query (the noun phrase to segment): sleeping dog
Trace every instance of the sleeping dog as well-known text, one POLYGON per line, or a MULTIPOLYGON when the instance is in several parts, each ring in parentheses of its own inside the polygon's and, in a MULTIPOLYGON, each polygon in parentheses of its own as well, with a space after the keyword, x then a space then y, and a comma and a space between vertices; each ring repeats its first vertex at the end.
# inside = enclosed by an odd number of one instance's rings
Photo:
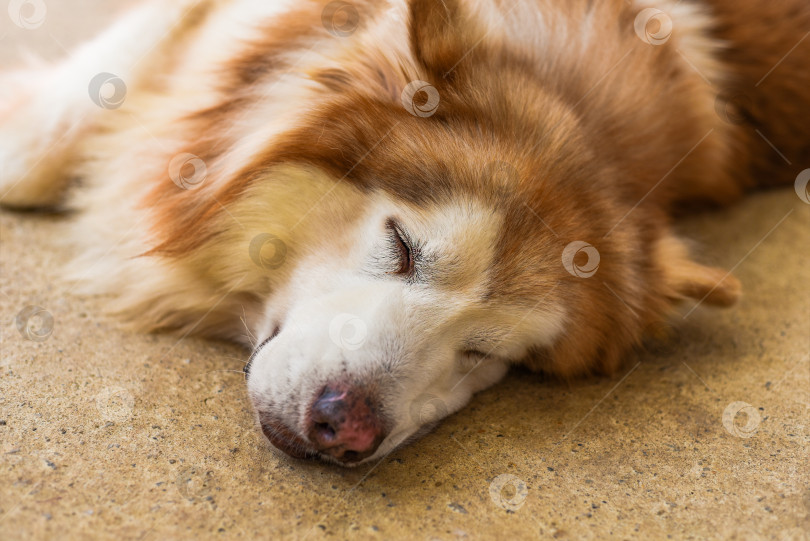
MULTIPOLYGON (((512 363, 564 377, 597 371, 610 372, 687 297, 707 305, 730 306, 742 289, 731 274, 696 262, 669 225, 679 209, 696 204, 727 205, 758 185, 807 184, 799 165, 810 157, 810 4, 805 0, 602 0, 353 0, 349 1, 177 0, 144 3, 59 64, 30 66, 4 73, 0 113, 0 195, 6 208, 72 208, 68 238, 76 244, 75 276, 87 282, 89 292, 117 294, 112 310, 143 330, 172 330, 240 341, 253 350, 244 372, 259 426, 273 445, 290 455, 353 465, 383 456, 465 405, 474 393, 499 381, 512 363)), ((31 1, 35 8, 19 15, 19 25, 36 25, 42 1, 31 1)))

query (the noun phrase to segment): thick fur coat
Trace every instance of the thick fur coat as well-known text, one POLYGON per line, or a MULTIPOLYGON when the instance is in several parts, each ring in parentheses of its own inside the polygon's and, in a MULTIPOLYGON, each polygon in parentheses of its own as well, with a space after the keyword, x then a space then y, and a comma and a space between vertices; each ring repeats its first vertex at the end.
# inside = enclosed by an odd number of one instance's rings
POLYGON ((732 305, 742 288, 730 273, 698 264, 671 230, 672 216, 694 204, 728 205, 754 187, 792 184, 810 156, 810 5, 804 0, 603 1, 577 0, 356 0, 345 2, 227 0, 146 3, 57 66, 37 66, 6 74, 0 113, 0 194, 6 207, 67 207, 77 211, 68 237, 78 245, 74 276, 88 284, 88 291, 117 294, 113 310, 145 330, 179 330, 241 341, 254 348, 247 385, 263 429, 275 445, 296 456, 319 456, 350 464, 382 455, 464 405, 473 393, 498 381, 512 362, 567 377, 595 370, 612 372, 651 329, 659 329, 675 304, 689 296, 703 304, 732 305), (373 430, 374 443, 327 445, 313 435, 313 403, 335 380, 359 390, 374 419, 356 430, 373 430))

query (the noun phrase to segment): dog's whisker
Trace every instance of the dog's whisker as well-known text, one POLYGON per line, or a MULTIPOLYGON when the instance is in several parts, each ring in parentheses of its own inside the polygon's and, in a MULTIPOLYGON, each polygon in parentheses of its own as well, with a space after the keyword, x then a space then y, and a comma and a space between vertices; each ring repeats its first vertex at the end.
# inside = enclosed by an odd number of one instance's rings
POLYGON ((244 372, 242 370, 224 369, 217 369, 215 370, 211 370, 204 373, 204 374, 208 374, 218 372, 230 372, 239 374, 243 376, 244 376, 244 372))
POLYGON ((257 341, 256 337, 252 333, 247 323, 247 318, 245 309, 243 304, 241 305, 242 311, 242 315, 240 319, 244 326, 246 331, 246 336, 248 340, 251 345, 251 347, 255 348, 257 341))

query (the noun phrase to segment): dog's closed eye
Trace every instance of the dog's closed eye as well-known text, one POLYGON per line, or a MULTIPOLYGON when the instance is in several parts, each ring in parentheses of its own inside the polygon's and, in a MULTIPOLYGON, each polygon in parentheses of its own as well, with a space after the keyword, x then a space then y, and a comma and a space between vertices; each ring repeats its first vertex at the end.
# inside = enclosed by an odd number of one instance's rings
POLYGON ((414 273, 415 267, 414 251, 407 236, 403 231, 400 225, 394 219, 389 219, 386 224, 394 242, 399 259, 399 263, 397 269, 394 274, 411 277, 414 273))

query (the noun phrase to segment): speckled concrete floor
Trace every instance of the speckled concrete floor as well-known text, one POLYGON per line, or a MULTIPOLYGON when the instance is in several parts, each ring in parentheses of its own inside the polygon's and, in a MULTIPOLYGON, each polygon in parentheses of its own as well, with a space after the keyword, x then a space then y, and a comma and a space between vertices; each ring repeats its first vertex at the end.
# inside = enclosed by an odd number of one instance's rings
MULTIPOLYGON (((131 334, 101 312, 106 299, 77 296, 59 277, 69 255, 61 238, 62 222, 56 217, 0 213, 0 332, 0 538, 275 538, 279 536, 448 539, 465 538, 663 538, 810 539, 810 241, 810 207, 789 190, 755 195, 733 209, 692 217, 681 227, 704 247, 703 260, 735 270, 747 289, 741 304, 726 312, 699 309, 678 322, 681 332, 668 344, 630 360, 626 370, 614 379, 587 379, 568 385, 516 372, 417 443, 396 452, 378 464, 350 470, 292 460, 270 450, 254 427, 240 372, 244 352, 229 345, 175 337, 131 334), (53 333, 43 341, 25 340, 14 325, 15 316, 28 305, 42 306, 54 317, 53 333), (520 489, 492 490, 513 475, 520 489)), ((65 0, 48 2, 48 20, 39 30, 22 31, 0 13, 0 61, 17 59, 17 45, 55 56, 108 17, 112 2, 65 0)))

